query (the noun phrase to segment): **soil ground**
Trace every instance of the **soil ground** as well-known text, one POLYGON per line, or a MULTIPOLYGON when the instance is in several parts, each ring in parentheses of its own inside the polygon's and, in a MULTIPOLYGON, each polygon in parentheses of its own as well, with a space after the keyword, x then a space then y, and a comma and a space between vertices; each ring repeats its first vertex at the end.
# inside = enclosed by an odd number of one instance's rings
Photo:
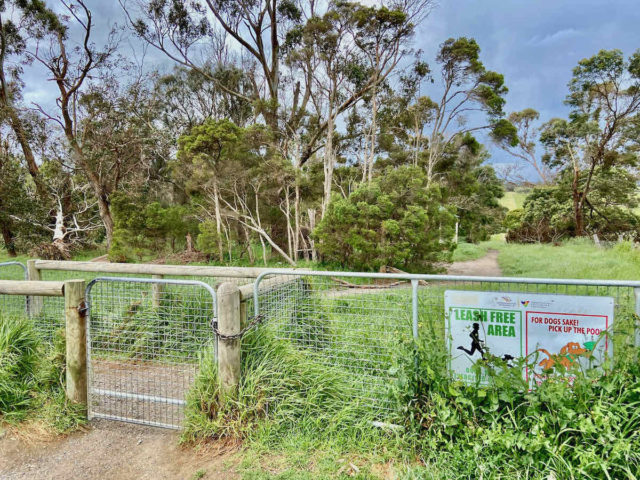
POLYGON ((487 276, 501 276, 502 272, 498 263, 498 250, 491 249, 484 257, 474 260, 472 260, 452 263, 447 270, 447 273, 451 275, 487 276))
POLYGON ((235 469, 239 460, 233 452, 207 447, 197 451, 191 448, 181 448, 178 444, 178 433, 168 430, 109 421, 93 421, 85 432, 80 431, 65 437, 45 440, 27 432, 6 432, 0 436, 0 480, 62 480, 89 479, 112 480, 148 480, 233 479, 240 478, 235 469))

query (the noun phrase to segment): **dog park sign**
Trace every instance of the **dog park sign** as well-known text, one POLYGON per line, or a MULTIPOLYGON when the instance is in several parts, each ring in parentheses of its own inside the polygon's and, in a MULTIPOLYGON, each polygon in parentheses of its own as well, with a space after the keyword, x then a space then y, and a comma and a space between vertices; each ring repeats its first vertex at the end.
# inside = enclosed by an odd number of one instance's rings
MULTIPOLYGON (((613 297, 557 295, 447 290, 445 294, 445 325, 449 347, 450 371, 455 378, 470 383, 477 383, 477 374, 472 368, 475 362, 490 355, 501 358, 508 363, 524 356, 531 368, 525 368, 523 375, 531 384, 544 378, 544 371, 552 368, 559 363, 568 368, 576 362, 585 367, 589 365, 600 365, 607 355, 612 357, 613 345, 609 335, 601 335, 612 326, 614 314, 614 301, 613 297)), ((488 380, 485 372, 481 372, 480 384, 486 384, 488 380)))

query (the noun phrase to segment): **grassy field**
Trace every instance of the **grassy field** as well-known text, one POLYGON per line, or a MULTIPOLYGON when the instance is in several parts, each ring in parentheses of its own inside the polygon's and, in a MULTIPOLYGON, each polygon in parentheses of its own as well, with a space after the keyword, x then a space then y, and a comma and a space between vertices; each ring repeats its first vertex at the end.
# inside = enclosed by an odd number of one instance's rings
POLYGON ((492 242, 490 247, 499 249, 499 264, 505 276, 516 276, 562 278, 629 280, 640 279, 640 250, 635 249, 628 243, 624 243, 608 248, 598 248, 589 239, 578 239, 563 243, 559 246, 544 244, 525 245, 500 243, 492 242))
POLYGON ((527 191, 513 191, 511 192, 505 192, 505 195, 498 201, 501 205, 511 211, 515 209, 522 208, 526 197, 528 193, 527 191))

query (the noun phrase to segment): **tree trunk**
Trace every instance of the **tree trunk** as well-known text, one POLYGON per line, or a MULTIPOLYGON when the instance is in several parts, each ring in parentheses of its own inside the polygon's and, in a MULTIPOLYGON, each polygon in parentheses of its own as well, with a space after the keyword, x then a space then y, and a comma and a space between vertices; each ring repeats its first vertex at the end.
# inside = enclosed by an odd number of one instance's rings
POLYGON ((321 219, 323 219, 327 211, 331 196, 334 164, 333 138, 334 128, 333 110, 330 107, 327 129, 327 133, 325 145, 324 160, 324 178, 323 199, 321 207, 321 219))
POLYGON ((253 265, 255 262, 255 258, 254 253, 252 247, 250 234, 248 228, 242 225, 242 229, 244 233, 246 241, 247 249, 248 254, 250 263, 253 265))
POLYGON ((262 248, 262 253, 264 266, 267 266, 267 261, 266 246, 264 240, 261 235, 259 236, 262 248))
POLYGON ((7 223, 3 222, 0 227, 5 247, 7 251, 9 257, 16 257, 17 255, 14 242, 14 235, 10 227, 7 223))
POLYGON ((583 194, 579 188, 579 170, 574 168, 574 174, 572 184, 572 196, 573 204, 575 227, 575 236, 584 236, 584 224, 582 204, 582 198, 583 194))
POLYGON ((286 218, 287 238, 288 252, 290 257, 295 260, 296 254, 293 249, 293 239, 294 235, 293 229, 291 223, 291 214, 290 195, 289 197, 290 190, 288 185, 285 189, 285 212, 286 218))
POLYGON ((114 223, 110 209, 109 201, 107 200, 107 196, 104 192, 103 194, 97 195, 98 199, 99 213, 103 224, 105 228, 106 236, 107 249, 109 249, 112 243, 114 227, 114 223))
POLYGON ((300 180, 299 179, 298 171, 296 172, 295 189, 294 212, 295 233, 294 238, 294 260, 297 261, 298 259, 298 253, 300 249, 301 231, 301 214, 300 210, 301 204, 300 180))
POLYGON ((222 240, 222 227, 221 214, 220 203, 217 179, 214 179, 214 185, 213 183, 214 193, 214 201, 216 222, 216 226, 218 241, 219 258, 220 262, 224 261, 223 243, 222 240))
POLYGON ((372 95, 372 119, 371 117, 370 151, 368 160, 367 177, 367 181, 369 184, 372 180, 372 175, 374 163, 376 140, 377 142, 377 113, 378 109, 377 98, 377 87, 374 87, 372 95))

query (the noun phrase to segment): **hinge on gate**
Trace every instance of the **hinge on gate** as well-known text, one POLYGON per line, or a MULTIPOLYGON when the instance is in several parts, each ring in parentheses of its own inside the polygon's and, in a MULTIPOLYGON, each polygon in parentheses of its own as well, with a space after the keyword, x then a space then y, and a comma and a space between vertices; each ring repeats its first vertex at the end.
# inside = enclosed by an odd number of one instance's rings
POLYGON ((87 313, 89 309, 89 308, 85 302, 83 302, 79 305, 78 309, 78 313, 82 316, 84 317, 87 313))

